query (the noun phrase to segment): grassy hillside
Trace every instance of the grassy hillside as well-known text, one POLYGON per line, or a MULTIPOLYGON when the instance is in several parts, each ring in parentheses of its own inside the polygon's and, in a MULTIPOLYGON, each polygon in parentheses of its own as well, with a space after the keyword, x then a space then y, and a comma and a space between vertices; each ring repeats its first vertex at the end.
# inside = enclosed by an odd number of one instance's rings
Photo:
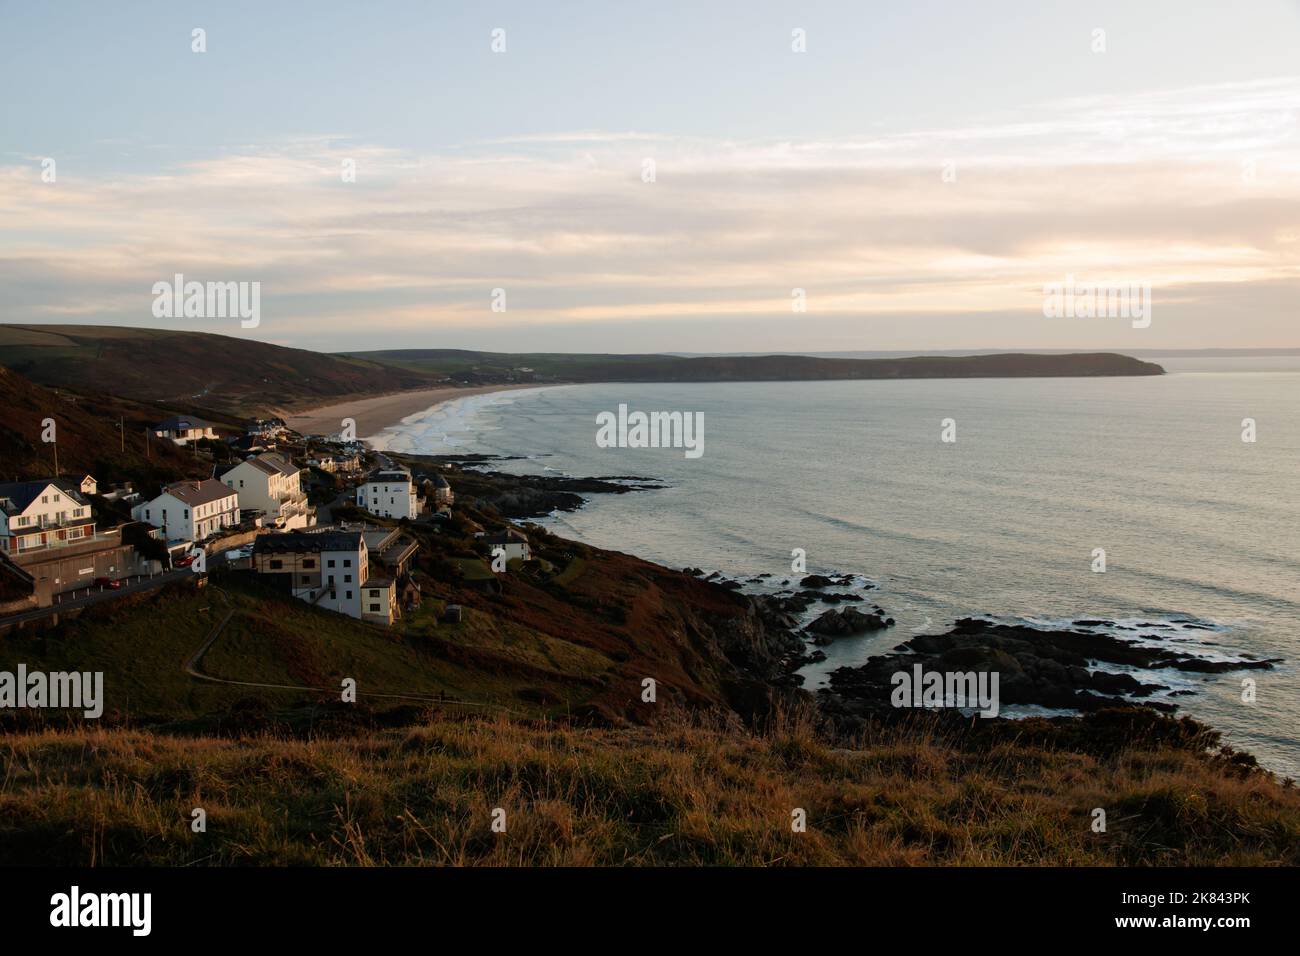
MULTIPOLYGON (((328 716, 329 706, 339 702, 343 677, 357 680, 362 713, 373 714, 427 706, 427 699, 440 695, 484 705, 481 709, 539 716, 547 709, 514 695, 518 688, 536 685, 536 675, 512 670, 507 659, 481 670, 447 659, 439 644, 420 632, 386 631, 261 588, 244 576, 214 575, 217 585, 199 590, 185 584, 100 605, 53 628, 13 631, 0 640, 0 670, 13 671, 20 661, 30 669, 98 671, 105 673, 105 724, 148 725, 189 732, 220 733, 260 728, 300 729, 328 716), (228 612, 234 614, 200 664, 201 673, 227 681, 321 689, 316 692, 207 682, 188 675, 183 666, 228 612)), ((1 726, 30 728, 41 715, 13 710, 0 713, 1 726)), ((564 684, 556 681, 547 699, 563 703, 564 684)), ((521 627, 514 632, 514 643, 525 644, 535 637, 521 627)))
MULTIPOLYGON (((220 733, 225 726, 297 726, 319 719, 321 705, 338 701, 342 679, 352 677, 369 712, 424 705, 435 695, 521 716, 572 715, 607 723, 654 720, 658 713, 639 699, 642 679, 657 679, 662 700, 720 713, 762 714, 773 694, 753 677, 765 662, 767 635, 742 597, 720 587, 622 554, 599 552, 537 534, 533 544, 545 567, 494 576, 459 535, 421 530, 427 546, 420 560, 424 604, 387 630, 283 596, 248 574, 213 572, 214 586, 199 590, 181 585, 100 605, 54 627, 13 631, 0 642, 0 669, 12 670, 21 662, 34 669, 103 671, 106 683, 106 723, 134 722, 220 733), (234 682, 323 689, 325 693, 200 682, 181 668, 229 611, 230 619, 201 662, 202 674, 234 682), (465 609, 458 625, 438 620, 449 602, 465 609), (445 557, 459 553, 461 565, 486 572, 468 575, 445 557)), ((31 721, 30 711, 3 711, 0 721, 18 726, 31 721)))
POLYGON ((272 345, 246 338, 197 332, 91 326, 30 326, 0 325, 0 362, 39 384, 89 392, 102 392, 198 415, 205 410, 241 414, 312 405, 352 394, 389 392, 431 384, 427 375, 361 359, 272 345))
POLYGON ((415 372, 495 380, 525 376, 518 370, 528 368, 536 378, 583 382, 625 381, 674 382, 924 378, 1104 376, 1153 375, 1163 374, 1161 366, 1114 353, 1038 354, 1021 353, 968 356, 925 356, 875 359, 823 358, 796 355, 683 357, 660 355, 585 355, 471 352, 454 350, 390 350, 348 354, 415 372))
POLYGON ((48 731, 4 739, 5 786, 0 794, 0 865, 232 865, 1007 865, 1300 865, 1300 794, 1204 750, 1209 740, 1192 725, 1150 715, 1108 712, 1063 725, 1031 719, 997 740, 916 724, 873 730, 853 742, 830 743, 809 722, 790 719, 762 734, 679 718, 654 728, 587 728, 552 722, 434 716, 416 726, 337 737, 177 738, 129 729, 48 731), (207 833, 195 834, 188 826, 195 806, 207 812, 207 833), (1107 832, 1092 832, 1093 808, 1107 810, 1107 832), (807 811, 806 833, 790 829, 794 809, 807 811), (506 833, 490 830, 493 809, 505 810, 506 833))

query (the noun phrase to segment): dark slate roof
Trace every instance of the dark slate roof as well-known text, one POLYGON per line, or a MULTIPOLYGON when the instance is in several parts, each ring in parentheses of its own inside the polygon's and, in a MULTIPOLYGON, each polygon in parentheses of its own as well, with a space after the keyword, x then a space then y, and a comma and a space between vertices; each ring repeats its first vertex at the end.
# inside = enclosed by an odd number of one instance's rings
POLYGON ((481 539, 489 544, 502 545, 516 543, 527 543, 527 537, 518 531, 512 528, 508 528, 496 533, 486 535, 481 539))
POLYGON ((264 534, 255 538, 254 553, 306 553, 326 551, 358 551, 363 540, 361 532, 336 532, 331 532, 264 534))
POLYGON ((397 484, 412 482, 412 477, 409 471, 401 468, 380 468, 369 473, 366 477, 367 483, 384 482, 397 484))
POLYGON ((158 423, 154 426, 154 430, 163 430, 174 431, 179 429, 198 428, 217 428, 213 423, 194 416, 173 416, 158 423))
POLYGON ((4 513, 11 515, 21 513, 49 486, 53 485, 79 505, 89 504, 81 495, 79 489, 79 481, 75 483, 62 479, 54 478, 31 481, 0 483, 0 499, 8 499, 13 504, 3 506, 4 513))

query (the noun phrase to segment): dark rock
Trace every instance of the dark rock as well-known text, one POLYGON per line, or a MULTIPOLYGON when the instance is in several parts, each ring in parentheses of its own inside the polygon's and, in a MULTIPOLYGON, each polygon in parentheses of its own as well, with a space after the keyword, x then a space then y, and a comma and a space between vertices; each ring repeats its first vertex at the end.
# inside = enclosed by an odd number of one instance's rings
POLYGON ((874 607, 872 613, 864 613, 853 606, 842 609, 832 609, 825 612, 807 626, 807 630, 819 636, 833 638, 882 629, 889 626, 882 610, 874 607))
MULTIPOLYGON (((1206 661, 1157 647, 1145 646, 1107 634, 1052 630, 963 618, 947 634, 916 636, 889 654, 871 658, 862 666, 838 668, 829 675, 830 689, 840 711, 860 715, 898 715, 890 702, 893 675, 919 664, 927 671, 999 673, 999 706, 1023 704, 1091 712, 1134 698, 1144 698, 1168 687, 1138 680, 1134 675, 1097 669, 1097 663, 1148 669, 1170 668, 1210 673, 1242 669, 1269 669, 1277 660, 1206 661)), ((1143 706, 1167 712, 1176 709, 1173 704, 1147 700, 1143 706)))

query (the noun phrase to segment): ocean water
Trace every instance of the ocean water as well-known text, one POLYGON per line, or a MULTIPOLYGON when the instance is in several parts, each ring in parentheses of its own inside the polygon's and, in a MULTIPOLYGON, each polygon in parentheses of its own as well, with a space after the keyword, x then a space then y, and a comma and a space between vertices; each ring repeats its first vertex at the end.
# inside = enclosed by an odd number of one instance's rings
POLYGON ((854 573, 879 586, 869 596, 899 622, 893 630, 832 643, 825 662, 805 669, 806 688, 817 689, 833 667, 857 663, 918 633, 940 633, 958 617, 983 615, 1059 627, 1083 617, 1113 621, 1105 630, 1213 658, 1226 654, 1284 658, 1278 669, 1209 676, 1162 670, 1149 676, 1189 695, 1175 698, 1182 712, 1201 718, 1276 771, 1300 779, 1300 359, 1166 359, 1166 376, 1145 378, 943 380, 696 384, 609 384, 555 387, 468 397, 413 416, 372 439, 377 447, 420 453, 477 452, 526 457, 494 467, 519 472, 659 478, 662 489, 595 498, 583 510, 546 519, 561 534, 677 567, 697 566, 745 579, 766 571, 774 576, 752 590, 779 590, 791 577, 792 549, 804 549, 809 571, 854 573), (625 403, 632 410, 703 412, 704 454, 692 460, 679 449, 599 448, 595 416, 625 403), (1242 442, 1244 418, 1256 420, 1257 441, 1242 442), (956 442, 941 442, 941 422, 956 422, 956 442), (1256 701, 1242 702, 1245 677, 1256 680, 1256 701), (1096 548, 1106 552, 1106 572, 1092 571, 1096 548))

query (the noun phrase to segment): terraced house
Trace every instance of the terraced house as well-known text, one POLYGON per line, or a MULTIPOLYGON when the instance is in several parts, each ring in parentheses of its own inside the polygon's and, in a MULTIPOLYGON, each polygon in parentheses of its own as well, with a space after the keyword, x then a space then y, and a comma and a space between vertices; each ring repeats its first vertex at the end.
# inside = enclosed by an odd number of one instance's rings
POLYGON ((371 573, 369 551, 364 534, 359 531, 318 531, 259 535, 254 546, 254 570, 259 574, 268 576, 296 598, 320 607, 373 623, 390 625, 397 615, 397 584, 393 577, 371 573))
POLYGON ((167 486, 158 497, 135 506, 132 510, 132 517, 162 529, 168 542, 191 540, 199 541, 224 527, 238 526, 240 519, 238 494, 216 479, 205 479, 201 481, 183 481, 167 486))
POLYGON ((290 530, 312 526, 316 523, 315 511, 308 503, 306 493, 301 489, 300 469, 284 456, 277 453, 265 453, 245 460, 222 475, 221 482, 237 493, 240 508, 245 511, 258 510, 264 513, 267 524, 286 530, 290 530))

